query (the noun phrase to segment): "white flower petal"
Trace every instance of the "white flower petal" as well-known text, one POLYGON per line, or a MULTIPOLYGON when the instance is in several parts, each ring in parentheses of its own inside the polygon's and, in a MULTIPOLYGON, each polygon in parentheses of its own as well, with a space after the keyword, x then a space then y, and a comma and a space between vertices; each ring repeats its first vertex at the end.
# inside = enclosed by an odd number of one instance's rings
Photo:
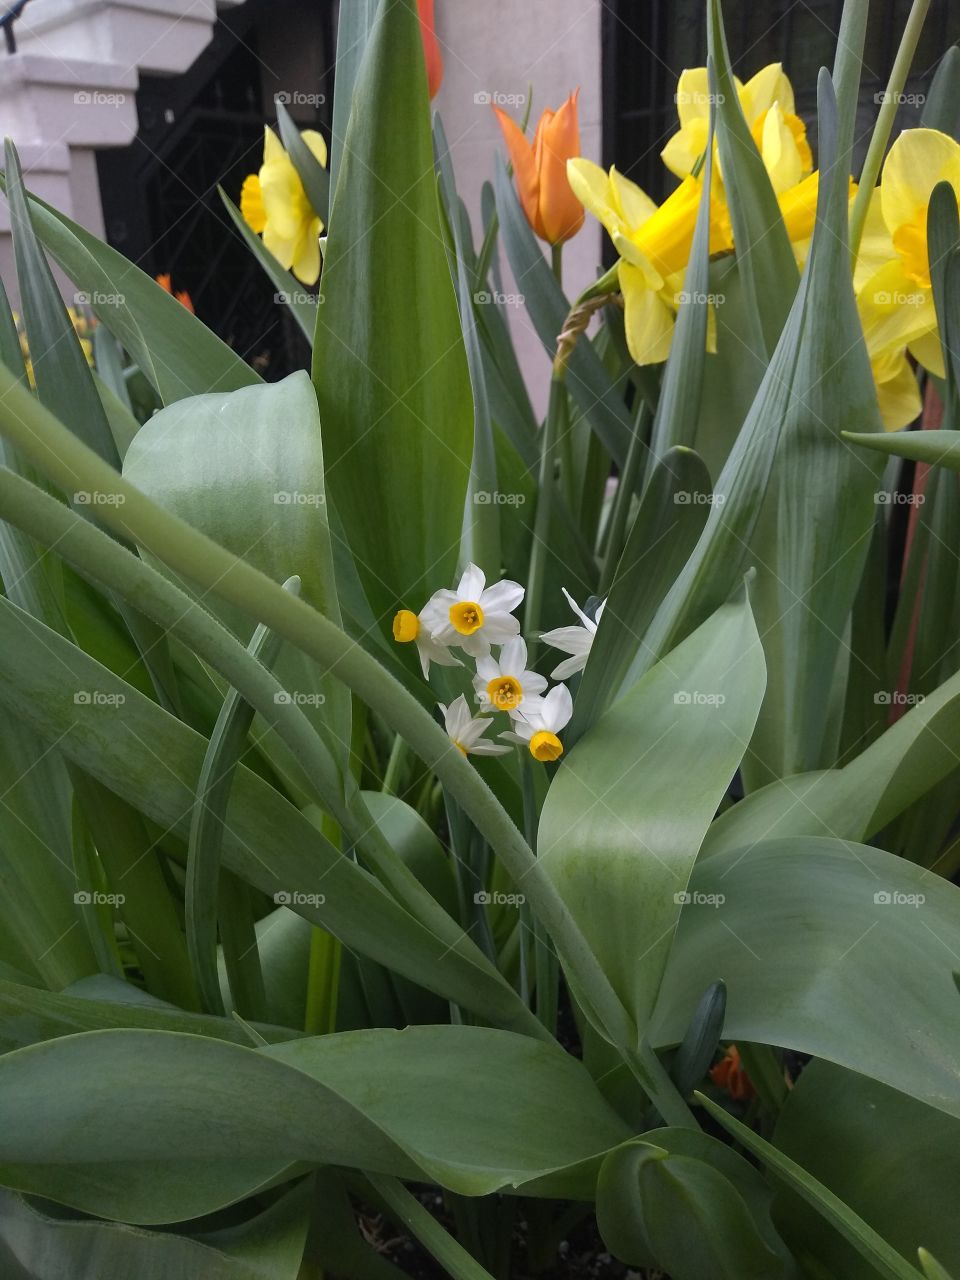
POLYGON ((470 748, 470 753, 475 755, 490 756, 500 756, 511 752, 510 746, 503 746, 490 742, 482 742, 470 748))
POLYGON ((582 652, 560 662, 551 673, 551 677, 555 680, 563 680, 583 670, 586 666, 589 655, 582 652))
POLYGON ((485 576, 481 569, 471 562, 466 568, 459 582, 456 594, 457 598, 462 601, 479 602, 485 586, 485 576))
POLYGON ((570 654, 581 654, 585 655, 589 652, 593 639, 593 634, 584 627, 576 626, 570 626, 555 629, 542 634, 541 640, 550 646, 570 654))
POLYGON ((527 647, 522 637, 517 636, 508 640, 502 647, 499 659, 500 672, 518 677, 525 671, 527 660, 527 647))
POLYGON ((573 712, 573 700, 569 690, 566 685, 561 684, 556 686, 546 695, 541 715, 545 727, 554 733, 558 733, 569 723, 573 712))
POLYGON ((574 612, 581 620, 584 626, 591 632, 595 632, 596 628, 595 623, 582 611, 566 588, 562 588, 563 593, 569 605, 574 612))
POLYGON ((512 580, 503 580, 485 589, 478 601, 485 612, 508 613, 517 608, 524 598, 524 587, 512 580))
POLYGON ((484 634, 486 627, 470 636, 462 636, 458 634, 454 642, 470 656, 478 660, 490 655, 491 642, 484 634))
POLYGON ((489 644, 505 644, 520 634, 520 622, 510 613, 496 613, 494 614, 486 614, 481 632, 486 637, 489 644))

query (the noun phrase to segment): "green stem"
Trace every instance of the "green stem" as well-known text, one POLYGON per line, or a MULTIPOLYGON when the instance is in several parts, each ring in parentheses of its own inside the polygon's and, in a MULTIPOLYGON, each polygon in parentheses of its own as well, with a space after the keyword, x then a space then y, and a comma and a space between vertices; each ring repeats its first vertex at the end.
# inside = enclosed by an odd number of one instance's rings
POLYGON ((392 1216, 410 1230, 453 1280, 495 1280, 492 1276, 460 1245, 404 1186, 397 1178, 369 1172, 367 1177, 379 1197, 387 1204, 392 1216))
POLYGON ((5 367, 0 367, 0 429, 49 479, 67 491, 82 490, 110 495, 114 501, 96 506, 99 520, 130 536, 205 591, 236 606, 248 616, 267 625, 346 684, 404 738, 475 823, 542 920, 596 1016, 603 1033, 613 1044, 626 1048, 636 1042, 636 1028, 556 888, 487 784, 413 695, 345 632, 302 600, 295 599, 277 583, 148 498, 85 446, 29 393, 5 367))
POLYGON ((382 790, 385 794, 396 795, 398 790, 398 784, 405 764, 406 746, 403 738, 398 733, 394 740, 383 778, 382 790))
POLYGON ((561 432, 567 429, 567 393, 563 373, 555 373, 551 382, 548 410, 542 433, 537 499, 527 583, 525 614, 525 628, 532 667, 534 661, 540 620, 554 491, 557 442, 561 432))
POLYGON ((651 414, 646 402, 640 400, 627 455, 613 502, 598 593, 602 597, 607 595, 612 585, 616 569, 625 544, 626 525, 646 444, 645 435, 651 414))
POLYGON ((914 0, 897 53, 864 162, 851 216, 850 229, 851 260, 855 268, 869 207, 881 168, 888 141, 931 0, 914 0))
POLYGON ((627 1065, 659 1113, 666 1125, 687 1128, 698 1128, 697 1122, 685 1100, 680 1094, 654 1050, 644 1040, 637 1051, 630 1051, 623 1055, 627 1065))
POLYGON ((563 275, 562 263, 563 259, 563 242, 551 246, 551 263, 553 273, 558 283, 562 289, 563 275))

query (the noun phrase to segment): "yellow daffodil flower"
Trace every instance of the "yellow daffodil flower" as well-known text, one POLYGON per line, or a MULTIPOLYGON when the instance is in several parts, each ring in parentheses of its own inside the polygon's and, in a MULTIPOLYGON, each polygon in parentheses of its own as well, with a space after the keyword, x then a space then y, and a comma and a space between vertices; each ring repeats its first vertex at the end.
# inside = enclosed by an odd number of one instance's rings
MULTIPOLYGON (((314 285, 319 277, 321 264, 319 242, 323 224, 310 203, 295 166, 273 130, 266 126, 263 162, 258 174, 249 175, 243 183, 240 204, 242 216, 254 232, 262 235, 264 244, 285 269, 290 270, 303 284, 314 285)), ((306 129, 300 136, 322 166, 327 164, 327 148, 321 133, 306 129)))
MULTIPOLYGON (((744 85, 735 79, 740 104, 778 195, 796 185, 812 172, 813 163, 804 125, 795 112, 793 87, 778 62, 763 68, 744 85)), ((680 128, 663 149, 661 156, 668 169, 682 179, 691 173, 704 153, 707 141, 711 98, 707 69, 700 67, 684 70, 679 79, 676 97, 680 128)), ((715 172, 719 178, 720 171, 715 152, 715 172)))
MULTIPOLYGON (((640 365, 664 362, 669 352, 677 306, 677 295, 682 288, 700 203, 701 183, 689 175, 659 208, 637 185, 613 168, 606 174, 599 166, 581 157, 568 162, 569 183, 580 201, 605 227, 621 258, 618 271, 625 309, 625 330, 631 357, 640 365)), ((711 210, 711 251, 718 252, 731 248, 728 227, 719 208, 711 210)))
POLYGON ((920 413, 920 398, 907 353, 936 375, 943 376, 944 369, 932 289, 926 228, 928 207, 933 190, 942 180, 950 183, 960 203, 960 145, 947 135, 931 129, 904 130, 893 145, 884 164, 879 188, 870 203, 854 279, 864 336, 876 377, 881 414, 887 430, 900 429, 920 413))

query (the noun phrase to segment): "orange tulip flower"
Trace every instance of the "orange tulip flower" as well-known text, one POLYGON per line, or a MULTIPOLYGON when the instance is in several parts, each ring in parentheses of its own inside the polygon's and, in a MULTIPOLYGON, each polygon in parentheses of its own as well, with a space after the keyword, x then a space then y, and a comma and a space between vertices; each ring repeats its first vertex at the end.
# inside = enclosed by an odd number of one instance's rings
POLYGON ((515 174, 520 202, 528 222, 539 237, 555 247, 573 237, 583 225, 585 211, 571 188, 567 178, 567 161, 580 155, 580 140, 577 103, 578 88, 557 111, 545 110, 539 119, 532 145, 514 120, 498 108, 494 106, 508 149, 515 174))
POLYGON ((722 1060, 711 1068, 709 1073, 713 1082, 726 1090, 732 1099, 739 1101, 746 1100, 754 1096, 755 1090, 744 1068, 736 1045, 729 1045, 722 1060))
POLYGON ((440 87, 444 69, 442 56, 435 32, 434 11, 434 0, 418 0, 418 9, 426 63, 429 97, 433 100, 440 87))
POLYGON ((167 292, 173 294, 180 303, 192 314, 194 314, 194 307, 189 293, 184 290, 173 291, 171 277, 170 273, 162 273, 155 277, 157 283, 167 292))

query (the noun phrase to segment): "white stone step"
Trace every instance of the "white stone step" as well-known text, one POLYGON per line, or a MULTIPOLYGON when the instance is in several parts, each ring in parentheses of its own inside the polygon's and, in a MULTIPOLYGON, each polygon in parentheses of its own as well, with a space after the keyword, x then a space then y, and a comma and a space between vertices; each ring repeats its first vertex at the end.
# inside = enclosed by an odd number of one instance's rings
POLYGON ((127 145, 137 131, 136 91, 139 77, 136 68, 127 68, 116 64, 41 55, 26 51, 0 57, 0 134, 12 137, 17 144, 66 145, 72 147, 111 147, 127 145))
POLYGON ((31 0, 14 26, 18 49, 44 55, 115 63, 124 69, 139 69, 152 74, 174 74, 186 71, 210 40, 216 17, 216 0, 31 0))

